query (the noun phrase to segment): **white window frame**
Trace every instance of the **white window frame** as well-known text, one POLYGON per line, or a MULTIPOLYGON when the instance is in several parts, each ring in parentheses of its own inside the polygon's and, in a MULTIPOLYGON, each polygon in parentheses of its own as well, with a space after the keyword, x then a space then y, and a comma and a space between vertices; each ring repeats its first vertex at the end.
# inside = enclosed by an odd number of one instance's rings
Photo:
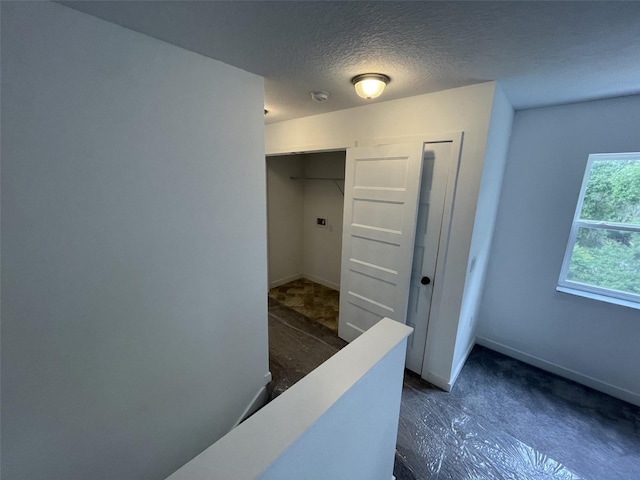
POLYGON ((626 224, 602 221, 581 220, 580 215, 593 162, 605 160, 637 160, 640 156, 639 152, 633 153, 597 154, 589 155, 576 208, 560 274, 556 290, 562 292, 640 309, 640 295, 580 283, 567 280, 567 276, 571 259, 579 228, 584 227, 600 229, 640 233, 640 225, 626 224))

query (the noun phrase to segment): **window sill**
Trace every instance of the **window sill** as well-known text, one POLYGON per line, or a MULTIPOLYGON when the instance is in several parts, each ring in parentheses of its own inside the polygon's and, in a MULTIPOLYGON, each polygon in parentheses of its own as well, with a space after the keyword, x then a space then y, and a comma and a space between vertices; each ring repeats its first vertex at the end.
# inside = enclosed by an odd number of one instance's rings
POLYGON ((558 292, 565 293, 595 300, 613 304, 635 309, 640 311, 640 303, 632 301, 620 299, 599 294, 584 291, 561 286, 557 286, 556 289, 558 292))

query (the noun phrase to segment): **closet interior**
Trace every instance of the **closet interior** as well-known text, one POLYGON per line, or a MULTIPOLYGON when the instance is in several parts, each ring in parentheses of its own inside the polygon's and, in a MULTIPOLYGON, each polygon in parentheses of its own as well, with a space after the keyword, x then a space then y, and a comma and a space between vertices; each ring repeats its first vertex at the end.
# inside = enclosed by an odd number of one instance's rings
POLYGON ((267 180, 269 297, 328 327, 337 332, 339 299, 344 200, 345 150, 340 151, 272 156, 266 158, 267 180))

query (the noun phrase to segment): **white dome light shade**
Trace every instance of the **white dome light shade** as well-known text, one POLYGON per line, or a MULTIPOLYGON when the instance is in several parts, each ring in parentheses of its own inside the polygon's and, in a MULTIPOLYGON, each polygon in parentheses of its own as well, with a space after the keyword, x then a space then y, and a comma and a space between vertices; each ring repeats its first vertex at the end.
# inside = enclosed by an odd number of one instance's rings
POLYGON ((367 99, 372 99, 381 95, 386 85, 390 80, 388 76, 381 74, 369 73, 356 76, 352 79, 352 83, 355 87, 356 93, 361 97, 367 99))

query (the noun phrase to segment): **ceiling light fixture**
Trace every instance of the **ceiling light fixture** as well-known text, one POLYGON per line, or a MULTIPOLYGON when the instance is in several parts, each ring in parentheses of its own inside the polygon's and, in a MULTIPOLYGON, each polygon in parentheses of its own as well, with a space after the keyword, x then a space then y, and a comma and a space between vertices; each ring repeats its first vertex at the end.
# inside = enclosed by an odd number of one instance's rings
POLYGON ((357 94, 364 99, 372 99, 381 95, 385 87, 390 80, 388 76, 376 73, 367 73, 365 74, 358 75, 351 80, 351 81, 355 88, 357 94))

